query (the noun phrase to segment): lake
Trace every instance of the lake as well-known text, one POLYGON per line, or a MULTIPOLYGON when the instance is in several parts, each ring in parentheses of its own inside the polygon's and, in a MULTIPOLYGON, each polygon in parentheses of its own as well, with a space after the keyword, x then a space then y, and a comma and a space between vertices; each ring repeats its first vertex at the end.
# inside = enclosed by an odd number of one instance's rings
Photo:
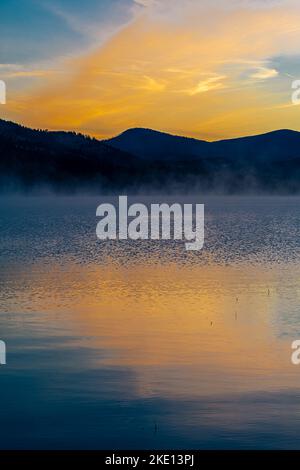
MULTIPOLYGON (((202 251, 187 251, 181 241, 99 241, 96 236, 96 208, 106 198, 90 196, 74 197, 53 196, 27 197, 10 196, 0 198, 0 337, 7 345, 7 365, 0 365, 0 448, 5 449, 277 449, 300 448, 300 367, 291 363, 291 343, 300 337, 300 197, 189 197, 195 202, 205 204, 205 243, 202 251)), ((184 197, 171 197, 172 202, 183 202, 184 197)))

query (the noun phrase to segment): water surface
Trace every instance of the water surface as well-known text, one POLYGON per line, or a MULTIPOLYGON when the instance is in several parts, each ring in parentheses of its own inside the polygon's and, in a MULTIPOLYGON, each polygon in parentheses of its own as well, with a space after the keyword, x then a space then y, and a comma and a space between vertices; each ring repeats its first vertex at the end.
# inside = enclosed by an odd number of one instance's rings
POLYGON ((0 338, 7 342, 7 366, 0 366, 0 448, 109 448, 113 449, 164 448, 226 449, 237 448, 300 448, 300 366, 291 365, 291 341, 300 338, 300 198, 263 197, 191 198, 194 202, 205 203, 206 218, 204 250, 197 252, 187 252, 182 242, 153 241, 101 242, 96 238, 96 208, 104 199, 100 197, 14 197, 0 200, 0 257, 0 338))

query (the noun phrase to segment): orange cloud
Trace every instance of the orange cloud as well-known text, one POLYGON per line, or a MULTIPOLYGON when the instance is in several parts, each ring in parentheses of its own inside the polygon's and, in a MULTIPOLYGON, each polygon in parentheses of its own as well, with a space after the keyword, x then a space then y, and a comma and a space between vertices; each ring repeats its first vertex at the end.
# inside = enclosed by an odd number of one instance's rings
POLYGON ((275 93, 272 80, 278 77, 278 72, 267 64, 267 60, 274 55, 296 53, 300 37, 299 25, 300 7, 288 8, 282 6, 254 9, 239 8, 235 9, 201 7, 195 2, 187 2, 182 15, 172 16, 172 11, 155 13, 154 7, 137 18, 98 49, 88 55, 69 61, 65 66, 65 72, 47 78, 45 83, 39 89, 26 94, 21 91, 14 101, 5 108, 7 116, 35 127, 77 130, 105 138, 116 134, 127 128, 136 126, 153 128, 181 134, 213 139, 266 131, 276 127, 299 127, 295 109, 278 106, 289 100, 290 88, 288 84, 285 92, 275 93), (242 72, 252 69, 249 80, 243 79, 242 72), (253 72, 253 64, 257 64, 256 71, 253 72))

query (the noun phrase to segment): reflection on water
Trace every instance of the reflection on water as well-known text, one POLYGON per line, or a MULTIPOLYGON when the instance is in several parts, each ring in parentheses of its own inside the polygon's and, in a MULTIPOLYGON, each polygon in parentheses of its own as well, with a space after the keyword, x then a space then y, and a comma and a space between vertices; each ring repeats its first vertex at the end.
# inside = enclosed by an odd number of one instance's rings
POLYGON ((101 200, 93 198, 36 198, 1 200, 0 337, 7 342, 7 366, 0 366, 0 447, 6 448, 300 448, 300 366, 293 366, 290 361, 292 340, 300 338, 299 284, 300 274, 300 207, 298 198, 210 198, 206 199, 206 237, 204 251, 188 253, 180 242, 100 242, 96 238, 95 209, 101 200))

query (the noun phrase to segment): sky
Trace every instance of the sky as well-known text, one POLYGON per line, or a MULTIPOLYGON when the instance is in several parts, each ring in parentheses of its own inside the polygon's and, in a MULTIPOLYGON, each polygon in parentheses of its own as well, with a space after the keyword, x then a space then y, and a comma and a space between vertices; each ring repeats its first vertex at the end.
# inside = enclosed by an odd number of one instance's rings
POLYGON ((35 128, 76 131, 106 139, 132 127, 143 127, 208 140, 215 140, 262 133, 281 128, 300 130, 300 107, 292 104, 292 81, 300 79, 300 0, 84 0, 0 0, 0 79, 5 81, 7 89, 7 103, 0 106, 0 118, 8 119, 35 128))

